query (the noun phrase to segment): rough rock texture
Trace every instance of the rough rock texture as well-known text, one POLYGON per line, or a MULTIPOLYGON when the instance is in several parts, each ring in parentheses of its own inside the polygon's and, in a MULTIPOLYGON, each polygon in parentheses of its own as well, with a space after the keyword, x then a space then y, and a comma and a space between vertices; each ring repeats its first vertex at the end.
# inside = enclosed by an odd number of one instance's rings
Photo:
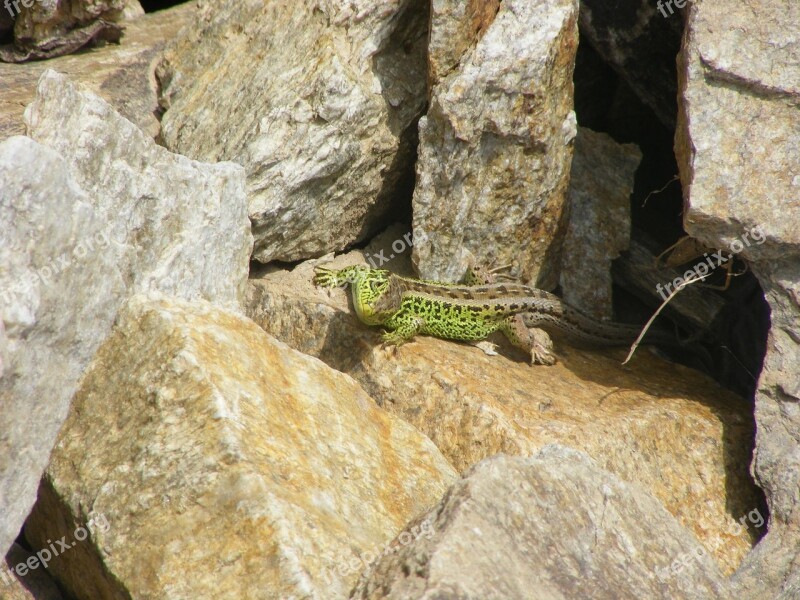
MULTIPOLYGON (((438 80, 433 85, 428 113, 419 122, 420 140, 416 187, 413 202, 414 233, 426 239, 414 247, 414 261, 422 277, 455 282, 471 263, 494 266, 512 264, 514 274, 548 288, 556 285, 565 225, 565 207, 575 126, 572 74, 577 41, 577 2, 573 0, 505 0, 479 40, 472 26, 477 17, 467 9, 456 10, 451 4, 464 4, 461 0, 434 3, 431 30, 437 55, 430 58, 438 80), (463 55, 456 57, 447 52, 445 36, 453 34, 452 49, 463 48, 463 55)), ((490 18, 477 19, 481 26, 490 18)))
MULTIPOLYGON (((379 330, 359 324, 343 290, 314 290, 311 286, 312 267, 306 262, 289 274, 280 270, 251 281, 247 313, 267 331, 302 352, 317 356, 333 367, 354 376, 378 403, 425 432, 459 471, 497 452, 528 455, 550 442, 566 444, 591 454, 601 465, 626 480, 639 483, 662 502, 718 560, 726 573, 732 572, 762 530, 737 531, 737 520, 761 505, 747 471, 752 443, 752 416, 744 402, 693 370, 660 360, 643 348, 627 368, 620 365, 626 351, 582 352, 562 343, 555 346, 560 362, 554 367, 530 367, 521 352, 500 341, 502 356, 486 356, 472 346, 423 336, 397 350, 394 355, 380 348, 379 330)), ((403 259, 397 257, 382 267, 403 273, 403 259)), ((353 256, 343 256, 332 264, 340 266, 360 261, 353 256)), ((386 240, 402 239, 402 232, 391 232, 386 240)), ((376 247, 366 249, 375 257, 376 247)))
POLYGON ((202 298, 238 309, 247 274, 251 243, 242 168, 232 164, 207 165, 172 154, 157 145, 96 95, 78 91, 65 77, 50 71, 43 75, 36 100, 25 113, 32 136, 43 144, 24 137, 12 137, 0 144, 0 286, 0 369, 5 371, 0 383, 0 515, 0 551, 9 548, 35 499, 36 488, 81 373, 108 332, 120 305, 133 291, 158 290, 189 299, 202 298))
MULTIPOLYGON (((582 0, 580 4, 580 26, 582 35, 591 45, 620 75, 643 102, 652 109, 660 121, 671 129, 675 126, 677 109, 676 104, 677 89, 675 59, 680 47, 680 42, 683 25, 682 11, 673 5, 676 0, 620 0, 610 3, 605 0, 582 0)), ((685 5, 687 0, 677 0, 685 5)))
POLYGON ((720 571, 698 542, 657 501, 639 487, 623 481, 597 465, 585 454, 554 444, 528 458, 500 456, 481 462, 452 487, 443 501, 427 515, 433 536, 420 537, 381 558, 358 583, 353 599, 432 600, 438 598, 505 600, 512 598, 562 599, 569 598, 606 599, 665 598, 706 599, 724 597, 725 583, 720 571), (676 574, 671 569, 672 562, 685 556, 691 557, 676 574))
POLYGON ((800 234, 800 178, 797 168, 800 151, 800 40, 797 34, 800 5, 790 1, 767 0, 746 5, 731 0, 691 5, 679 69, 681 88, 679 126, 676 136, 676 150, 686 202, 685 225, 688 232, 710 246, 741 252, 760 281, 771 309, 771 327, 766 355, 756 394, 756 444, 753 473, 766 494, 770 510, 770 532, 749 557, 736 577, 741 597, 796 597, 800 590, 800 430, 800 234), (753 242, 753 228, 759 228, 761 243, 753 242))
MULTIPOLYGON (((30 553, 14 542, 6 556, 5 564, 0 563, 0 597, 4 600, 63 600, 62 596, 52 579, 34 553, 30 553), (33 569, 29 569, 27 560, 31 562, 33 569), (21 574, 17 574, 17 569, 21 574)), ((45 554, 40 555, 45 558, 45 554)))
POLYGON ((569 304, 598 319, 610 319, 612 315, 612 298, 611 261, 628 248, 630 240, 630 195, 633 189, 633 177, 641 159, 641 151, 633 144, 618 145, 610 136, 580 127, 576 140, 569 187, 569 223, 565 240, 560 280, 563 297, 569 304))
POLYGON ((432 0, 432 24, 428 46, 428 61, 429 83, 433 86, 457 69, 462 58, 478 43, 494 20, 501 4, 501 0, 473 0, 469 2, 455 2, 451 0, 432 0))
POLYGON ((69 162, 76 181, 93 199, 95 209, 104 211, 109 220, 106 232, 113 242, 130 245, 127 249, 128 269, 120 269, 124 277, 138 289, 155 289, 187 298, 200 297, 236 309, 242 304, 250 245, 249 223, 247 219, 241 167, 232 163, 204 164, 170 152, 155 143, 98 96, 81 90, 62 75, 48 70, 40 79, 36 101, 26 109, 25 119, 30 137, 55 150, 69 162))
POLYGON ((457 475, 429 439, 401 420, 383 411, 351 378, 274 340, 248 319, 205 303, 133 297, 87 372, 53 454, 39 502, 26 527, 26 535, 37 545, 69 533, 74 525, 102 514, 109 527, 87 542, 54 560, 51 568, 68 591, 77 598, 226 599, 255 598, 345 598, 363 568, 362 557, 393 537, 410 519, 434 506, 457 475))
POLYGON ((155 115, 158 105, 155 81, 152 74, 154 67, 153 62, 162 51, 167 41, 175 36, 181 27, 192 20, 197 11, 195 3, 190 2, 153 14, 149 14, 126 24, 124 43, 96 48, 84 53, 56 58, 43 62, 32 62, 24 65, 0 64, 0 80, 3 84, 2 97, 4 102, 0 102, 0 140, 10 136, 25 134, 25 128, 22 117, 24 109, 36 96, 36 82, 47 68, 69 74, 72 80, 82 84, 107 101, 126 118, 136 124, 154 139, 160 131, 160 124, 155 115))
POLYGON ((205 3, 199 19, 203 26, 180 37, 168 52, 158 70, 164 106, 163 135, 167 148, 200 160, 235 160, 246 167, 255 245, 253 258, 264 263, 276 259, 291 261, 341 249, 372 234, 392 207, 400 178, 411 175, 415 123, 425 103, 425 49, 428 13, 426 0, 357 1, 231 2, 219 0, 205 3))
POLYGON ((121 29, 115 22, 140 16, 145 12, 137 0, 18 0, 12 4, 7 2, 6 8, 15 14, 14 49, 0 49, 0 60, 16 62, 32 59, 50 58, 74 52, 94 40, 104 40, 119 41, 121 29))

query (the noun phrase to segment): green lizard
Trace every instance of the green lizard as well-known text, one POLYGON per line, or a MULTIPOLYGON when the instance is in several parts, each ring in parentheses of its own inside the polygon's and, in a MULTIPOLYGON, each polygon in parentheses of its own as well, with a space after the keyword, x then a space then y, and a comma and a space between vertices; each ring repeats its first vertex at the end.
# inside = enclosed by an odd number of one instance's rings
MULTIPOLYGON (((532 364, 553 364, 555 360, 530 329, 556 330, 576 340, 595 345, 625 345, 633 343, 640 331, 638 327, 616 323, 606 323, 595 320, 568 305, 551 293, 516 283, 489 283, 481 285, 460 285, 404 277, 384 270, 355 265, 339 270, 317 267, 313 282, 321 287, 351 286, 353 303, 359 319, 367 325, 381 325, 388 330, 382 336, 386 345, 401 345, 419 334, 464 341, 482 340, 495 331, 500 331, 515 345, 530 354, 532 364)), ((648 335, 648 344, 654 338, 674 344, 675 338, 657 330, 653 336, 648 335)))

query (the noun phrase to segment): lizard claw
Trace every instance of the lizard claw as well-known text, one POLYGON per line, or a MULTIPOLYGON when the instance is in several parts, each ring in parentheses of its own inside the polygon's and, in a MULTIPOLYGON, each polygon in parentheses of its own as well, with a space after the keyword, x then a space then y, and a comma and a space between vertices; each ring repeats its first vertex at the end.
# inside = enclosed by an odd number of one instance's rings
POLYGON ((333 270, 319 266, 315 266, 315 274, 312 279, 313 283, 316 287, 321 287, 325 288, 330 287, 335 287, 339 284, 336 276, 337 272, 333 270))
POLYGON ((531 353, 531 365, 544 365, 551 366, 556 363, 556 358, 553 352, 553 342, 549 335, 543 330, 537 328, 533 328, 529 330, 530 335, 529 339, 531 344, 530 355, 531 353))

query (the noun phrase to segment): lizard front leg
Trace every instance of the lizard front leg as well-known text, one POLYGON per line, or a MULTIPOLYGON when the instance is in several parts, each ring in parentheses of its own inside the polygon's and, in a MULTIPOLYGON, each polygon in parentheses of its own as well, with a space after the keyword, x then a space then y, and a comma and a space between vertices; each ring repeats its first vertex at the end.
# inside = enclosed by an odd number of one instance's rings
POLYGON ((400 311, 389 320, 386 324, 392 331, 385 332, 382 336, 384 346, 399 346, 411 340, 415 335, 421 331, 425 323, 424 318, 418 315, 408 312, 400 311))
POLYGON ((507 337, 512 344, 526 351, 531 356, 531 365, 555 365, 556 359, 552 352, 553 346, 552 341, 547 333, 537 328, 527 329, 520 315, 512 315, 503 320, 498 329, 507 337))

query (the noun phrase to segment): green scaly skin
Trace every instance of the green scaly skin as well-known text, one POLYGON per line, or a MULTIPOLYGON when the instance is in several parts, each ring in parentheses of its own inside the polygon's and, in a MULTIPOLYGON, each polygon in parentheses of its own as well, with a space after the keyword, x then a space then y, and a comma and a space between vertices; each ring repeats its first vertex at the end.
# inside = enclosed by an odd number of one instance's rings
MULTIPOLYGON (((601 323, 586 316, 565 304, 556 296, 547 292, 515 283, 491 283, 480 285, 462 285, 415 279, 397 275, 388 271, 360 266, 350 266, 338 271, 317 266, 314 282, 319 287, 342 287, 350 284, 354 307, 360 320, 368 325, 380 325, 389 330, 383 334, 384 344, 401 345, 419 334, 464 341, 481 341, 495 331, 500 331, 516 346, 531 354, 531 363, 552 364, 556 361, 531 331, 533 327, 563 332, 577 340, 596 345, 629 345, 639 332, 637 327, 613 323, 601 323)), ((474 282, 482 279, 473 272, 466 278, 474 282)))

